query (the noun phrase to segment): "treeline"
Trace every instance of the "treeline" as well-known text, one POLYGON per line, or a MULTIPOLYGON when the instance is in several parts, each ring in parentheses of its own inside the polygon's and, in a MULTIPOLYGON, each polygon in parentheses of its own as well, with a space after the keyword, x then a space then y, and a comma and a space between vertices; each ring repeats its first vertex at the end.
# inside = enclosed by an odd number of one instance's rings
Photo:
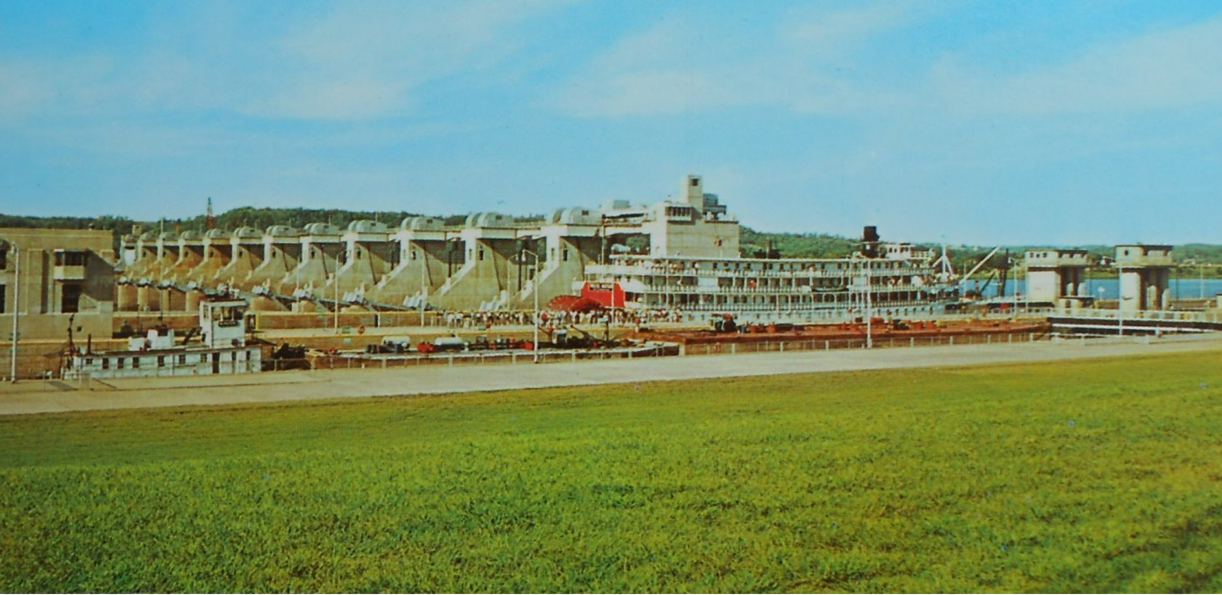
MULTIPOLYGON (((355 220, 376 220, 395 228, 404 218, 419 214, 402 211, 356 211, 341 209, 273 208, 239 207, 215 215, 215 226, 224 229, 233 229, 242 226, 264 229, 272 225, 284 225, 300 228, 310 223, 327 222, 342 228, 355 220)), ((823 233, 777 233, 758 231, 743 225, 740 240, 742 255, 750 257, 798 258, 836 258, 848 256, 858 249, 859 239, 823 233)), ((205 215, 188 218, 141 221, 119 216, 83 217, 39 217, 0 214, 0 227, 31 227, 108 230, 114 232, 117 244, 120 237, 131 232, 133 225, 140 225, 150 231, 202 231, 207 228, 205 215)), ((1222 265, 1222 244, 1191 243, 1176 246, 1173 254, 1176 261, 1222 265)), ((957 271, 972 267, 992 250, 992 246, 948 245, 946 249, 957 271)), ((1115 255, 1113 246, 1089 245, 1077 247, 1087 250, 1095 261, 1115 255)), ((1014 263, 1021 263, 1024 252, 1031 249, 1055 248, 1052 246, 1009 246, 1010 257, 1014 263)), ((448 225, 459 225, 465 220, 466 215, 449 215, 440 217, 448 225)), ((991 259, 989 267, 1002 266, 1005 249, 991 259)), ((542 220, 544 215, 530 215, 516 219, 521 222, 542 220)), ((941 245, 919 244, 924 247, 940 251, 941 245)))
POLYGON ((829 234, 813 233, 806 234, 761 232, 742 225, 740 237, 740 247, 744 256, 757 257, 808 258, 834 258, 848 256, 858 249, 859 244, 858 240, 829 234))
MULTIPOLYGON (((215 215, 215 227, 222 229, 233 229, 244 226, 262 230, 272 225, 284 225, 299 228, 311 223, 329 223, 342 228, 357 220, 372 220, 382 222, 393 228, 398 226, 405 218, 420 214, 404 211, 356 211, 341 209, 271 208, 239 207, 215 215)), ((134 225, 140 225, 147 231, 203 231, 208 228, 205 214, 187 218, 170 218, 153 221, 141 221, 124 217, 106 216, 93 218, 79 217, 43 217, 0 214, 0 227, 80 229, 111 230, 117 237, 131 233, 134 225)), ((440 216, 445 225, 458 225, 464 222, 467 214, 440 216)), ((518 221, 536 221, 544 219, 541 214, 514 218, 518 221)))

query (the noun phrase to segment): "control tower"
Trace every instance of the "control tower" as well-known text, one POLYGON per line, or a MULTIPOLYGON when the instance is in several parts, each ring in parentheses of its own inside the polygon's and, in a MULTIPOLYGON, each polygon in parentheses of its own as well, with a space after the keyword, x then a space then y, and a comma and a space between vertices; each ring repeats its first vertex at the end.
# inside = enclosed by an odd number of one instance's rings
POLYGON ((1170 304, 1169 282, 1172 263, 1172 245, 1129 244, 1116 246, 1115 265, 1119 274, 1120 302, 1119 309, 1123 312, 1133 312, 1145 310, 1167 310, 1170 304))
POLYGON ((1089 299, 1088 291, 1084 280, 1089 261, 1087 251, 1074 249, 1046 249, 1044 250, 1030 250, 1025 253, 1025 264, 1027 272, 1027 294, 1029 302, 1058 304, 1061 299, 1089 299))

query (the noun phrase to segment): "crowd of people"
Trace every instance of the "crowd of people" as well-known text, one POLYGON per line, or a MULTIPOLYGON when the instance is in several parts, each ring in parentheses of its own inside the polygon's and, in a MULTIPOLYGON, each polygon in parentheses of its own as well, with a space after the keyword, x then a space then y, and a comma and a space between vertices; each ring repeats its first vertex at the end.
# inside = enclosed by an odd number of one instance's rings
MULTIPOLYGON (((682 322, 682 312, 678 309, 636 310, 608 309, 586 311, 544 310, 540 312, 540 319, 544 325, 559 327, 571 325, 607 325, 619 327, 630 327, 659 322, 682 322)), ((489 329, 499 326, 531 326, 534 315, 534 311, 445 311, 441 315, 447 328, 456 329, 489 329)))

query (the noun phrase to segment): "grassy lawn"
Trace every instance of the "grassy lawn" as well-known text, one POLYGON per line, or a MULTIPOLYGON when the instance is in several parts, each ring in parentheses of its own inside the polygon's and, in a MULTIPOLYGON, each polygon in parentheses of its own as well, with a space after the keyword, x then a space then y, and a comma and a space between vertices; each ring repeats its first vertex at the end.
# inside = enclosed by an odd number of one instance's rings
POLYGON ((821 591, 1222 591, 1222 355, 1215 352, 1169 357, 961 369, 828 374, 265 406, 107 412, 0 419, 0 589, 7 591, 821 591))

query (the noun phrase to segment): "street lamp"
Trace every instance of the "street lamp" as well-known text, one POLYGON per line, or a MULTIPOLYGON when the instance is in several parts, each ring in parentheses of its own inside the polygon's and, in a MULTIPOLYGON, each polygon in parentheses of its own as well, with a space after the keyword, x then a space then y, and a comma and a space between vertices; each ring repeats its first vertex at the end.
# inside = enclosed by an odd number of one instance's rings
POLYGON ((422 247, 412 251, 412 258, 418 257, 421 277, 421 297, 419 311, 420 325, 423 329, 426 325, 425 319, 428 299, 429 281, 427 275, 426 262, 426 258, 422 247))
POLYGON ((531 281, 532 286, 534 313, 533 320, 533 350, 532 348, 533 363, 539 364, 539 329, 541 322, 540 318, 539 289, 538 283, 539 279, 539 268, 540 258, 538 253, 523 247, 519 247, 519 255, 528 254, 534 258, 534 267, 531 281))
POLYGON ((866 348, 869 349, 873 347, 872 338, 872 311, 871 282, 868 261, 859 260, 855 254, 853 258, 857 266, 859 274, 853 280, 853 284, 864 291, 864 304, 866 323, 866 348))
MULTIPOLYGON (((1123 303, 1125 299, 1123 287, 1123 267, 1117 263, 1117 288, 1118 292, 1117 307, 1118 329, 1118 337, 1123 337, 1123 326, 1124 318, 1123 303)), ((1140 283, 1139 288, 1140 291, 1140 283)))
POLYGON ((1199 291, 1200 297, 1203 301, 1205 297, 1204 268, 1205 264, 1203 260, 1198 260, 1199 284, 1199 291))
POLYGON ((11 356, 10 371, 10 383, 17 383, 17 366, 18 350, 19 328, 19 318, 18 314, 19 308, 20 286, 20 264, 19 247, 14 243, 10 245, 13 247, 14 265, 14 290, 12 303, 13 307, 12 316, 11 356))
POLYGON ((872 338, 872 296, 870 271, 867 263, 863 268, 865 283, 865 288, 867 327, 867 349, 872 349, 873 345, 872 338))

